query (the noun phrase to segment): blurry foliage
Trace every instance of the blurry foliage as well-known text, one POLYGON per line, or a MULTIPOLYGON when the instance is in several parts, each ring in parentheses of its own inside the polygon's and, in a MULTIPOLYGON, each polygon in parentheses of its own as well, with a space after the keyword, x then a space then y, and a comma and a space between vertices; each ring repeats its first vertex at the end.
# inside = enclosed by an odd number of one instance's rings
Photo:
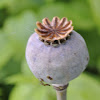
POLYGON ((99 32, 99 36, 100 34, 100 7, 99 9, 100 0, 88 0, 91 10, 93 18, 97 27, 97 28, 99 32))
POLYGON ((31 10, 37 11, 39 7, 43 5, 44 4, 44 0, 0 0, 0 8, 2 8, 6 6, 8 9, 9 13, 14 14, 19 13, 24 10, 29 9, 33 9, 31 10))
POLYGON ((86 41, 88 49, 89 49, 90 57, 90 61, 87 69, 91 74, 84 74, 75 80, 72 81, 68 89, 68 99, 73 100, 73 99, 80 100, 98 100, 98 98, 100 98, 99 92, 100 94, 100 78, 99 80, 100 74, 100 12, 100 7, 99 9, 100 0, 0 0, 0 100, 52 100, 56 100, 55 91, 50 87, 44 87, 39 84, 39 82, 33 75, 29 69, 25 59, 25 49, 29 36, 34 32, 34 28, 36 28, 35 24, 37 20, 41 21, 44 17, 48 17, 48 18, 52 19, 53 16, 66 17, 70 20, 74 21, 73 22, 74 29, 82 35, 86 41), (96 74, 96 76, 92 75, 92 74, 96 74), (8 97, 9 94, 9 99, 8 97))
POLYGON ((41 18, 41 19, 45 17, 47 17, 51 19, 52 19, 53 16, 59 16, 60 18, 65 17, 66 17, 71 20, 73 20, 73 24, 75 27, 75 29, 83 29, 88 30, 94 27, 94 21, 92 21, 91 13, 89 11, 89 7, 83 2, 84 3, 80 2, 82 3, 78 2, 73 2, 71 3, 56 3, 56 5, 54 4, 49 5, 49 6, 47 5, 42 7, 39 13, 39 18, 41 18), (80 8, 82 9, 79 9, 80 8))
POLYGON ((1 84, 0 85, 0 100, 7 100, 8 96, 9 98, 9 93, 10 93, 13 87, 13 85, 1 84), (6 95, 6 96, 5 97, 5 95, 6 95))
POLYGON ((3 28, 4 32, 8 38, 9 42, 10 40, 10 46, 11 44, 15 52, 16 51, 18 53, 20 54, 18 55, 24 55, 25 49, 26 44, 29 37, 31 35, 35 25, 36 20, 35 15, 32 11, 26 11, 24 12, 18 16, 10 17, 6 20, 3 28))
POLYGON ((7 11, 7 8, 3 8, 1 9, 0 10, 0 27, 2 27, 5 20, 8 16, 9 15, 7 11))

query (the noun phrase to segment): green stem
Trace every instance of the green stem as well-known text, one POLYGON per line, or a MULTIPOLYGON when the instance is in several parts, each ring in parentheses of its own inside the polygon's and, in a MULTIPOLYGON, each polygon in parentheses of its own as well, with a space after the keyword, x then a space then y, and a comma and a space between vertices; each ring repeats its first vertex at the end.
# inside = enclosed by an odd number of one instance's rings
POLYGON ((69 84, 65 85, 53 84, 54 89, 56 90, 57 100, 67 100, 66 97, 67 97, 66 94, 67 89, 68 85, 69 84))
POLYGON ((57 100, 67 100, 66 97, 66 89, 61 91, 56 90, 57 100))

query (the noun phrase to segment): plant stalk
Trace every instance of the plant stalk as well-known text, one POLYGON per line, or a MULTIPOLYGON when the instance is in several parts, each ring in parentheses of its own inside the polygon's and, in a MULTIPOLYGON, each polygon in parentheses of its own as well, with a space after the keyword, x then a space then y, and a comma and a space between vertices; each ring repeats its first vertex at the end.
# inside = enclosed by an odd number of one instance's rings
POLYGON ((56 90, 57 100, 67 100, 66 97, 66 88, 65 90, 59 91, 56 90))
POLYGON ((67 95, 66 94, 68 93, 66 93, 68 85, 69 84, 62 86, 53 86, 56 91, 57 99, 58 100, 67 100, 67 95))

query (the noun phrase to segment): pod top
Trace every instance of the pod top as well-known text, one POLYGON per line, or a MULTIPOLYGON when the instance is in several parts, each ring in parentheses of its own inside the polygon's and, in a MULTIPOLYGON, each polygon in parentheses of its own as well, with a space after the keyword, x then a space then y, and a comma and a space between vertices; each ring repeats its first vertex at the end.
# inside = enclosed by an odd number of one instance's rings
POLYGON ((35 28, 35 32, 39 35, 40 40, 43 42, 47 42, 49 44, 53 44, 55 42, 59 44, 61 44, 61 41, 66 41, 66 38, 69 36, 73 29, 72 23, 71 19, 70 21, 66 20, 68 19, 64 17, 60 20, 60 18, 58 17, 53 17, 52 21, 51 22, 48 18, 44 18, 42 21, 42 23, 38 22, 36 22, 37 28, 36 30, 35 28))

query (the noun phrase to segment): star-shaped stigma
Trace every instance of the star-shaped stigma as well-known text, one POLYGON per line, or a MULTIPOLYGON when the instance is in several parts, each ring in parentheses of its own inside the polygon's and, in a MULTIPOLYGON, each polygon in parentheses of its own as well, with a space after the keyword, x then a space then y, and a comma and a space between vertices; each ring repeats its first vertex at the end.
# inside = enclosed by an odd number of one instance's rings
POLYGON ((67 18, 63 17, 61 20, 57 17, 53 17, 52 21, 50 22, 51 21, 47 18, 44 18, 42 21, 42 23, 38 22, 36 23, 37 27, 37 29, 35 29, 35 31, 39 36, 42 40, 47 41, 51 41, 60 40, 65 38, 70 34, 73 29, 73 26, 70 25, 72 25, 72 21, 71 20, 69 21, 68 22, 67 18))

